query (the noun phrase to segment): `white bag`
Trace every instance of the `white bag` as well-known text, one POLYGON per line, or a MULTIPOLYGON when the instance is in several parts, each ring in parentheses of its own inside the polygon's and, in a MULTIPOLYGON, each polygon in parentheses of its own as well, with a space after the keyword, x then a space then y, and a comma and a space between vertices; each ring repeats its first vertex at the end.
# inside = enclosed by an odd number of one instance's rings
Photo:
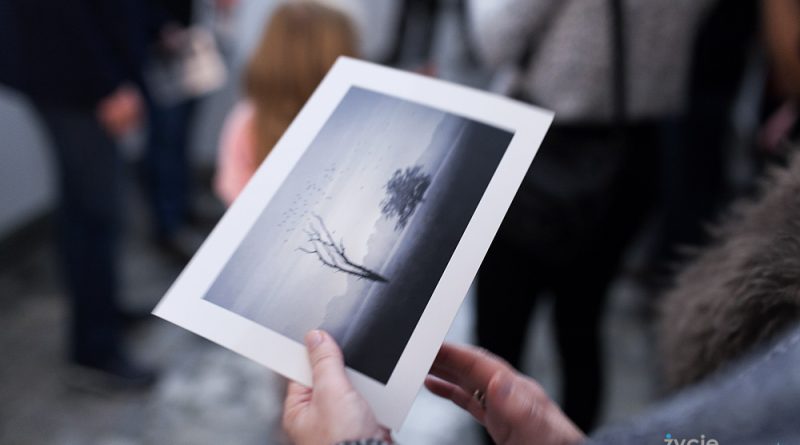
POLYGON ((219 51, 213 35, 207 30, 197 25, 170 32, 169 42, 163 42, 154 49, 145 74, 145 80, 153 98, 158 103, 165 106, 175 105, 186 100, 203 96, 221 88, 226 81, 227 70, 219 51))

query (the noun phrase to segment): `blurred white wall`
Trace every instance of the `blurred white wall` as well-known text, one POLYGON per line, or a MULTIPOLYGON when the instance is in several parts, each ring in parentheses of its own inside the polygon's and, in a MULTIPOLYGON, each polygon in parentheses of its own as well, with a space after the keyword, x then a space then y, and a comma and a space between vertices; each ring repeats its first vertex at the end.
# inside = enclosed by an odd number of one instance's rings
POLYGON ((54 180, 50 164, 48 143, 26 102, 19 96, 6 88, 0 87, 0 239, 25 223, 51 209, 54 202, 54 180))

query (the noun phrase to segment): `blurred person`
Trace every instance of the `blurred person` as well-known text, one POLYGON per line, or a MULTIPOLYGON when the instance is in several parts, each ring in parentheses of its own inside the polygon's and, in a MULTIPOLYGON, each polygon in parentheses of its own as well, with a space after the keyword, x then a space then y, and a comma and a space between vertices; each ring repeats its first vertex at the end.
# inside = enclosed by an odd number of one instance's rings
MULTIPOLYGON (((757 164, 784 163, 792 140, 798 137, 797 86, 800 76, 800 3, 795 1, 725 0, 717 3, 704 22, 694 46, 688 110, 686 117, 679 125, 677 141, 671 144, 664 157, 664 198, 663 225, 655 252, 656 285, 663 285, 672 277, 675 264, 681 261, 681 250, 689 246, 695 249, 710 240, 704 226, 713 220, 725 202, 736 193, 726 179, 729 140, 732 134, 732 115, 748 64, 754 64, 753 55, 758 36, 759 23, 770 72, 766 104, 766 118, 755 136, 757 164)), ((759 57, 756 62, 760 68, 763 62, 759 57)))
MULTIPOLYGON (((151 94, 147 94, 145 100, 148 131, 144 154, 140 164, 148 204, 151 208, 155 223, 155 239, 164 251, 186 262, 193 252, 182 249, 178 240, 179 232, 187 226, 190 204, 190 178, 188 154, 188 144, 190 125, 197 106, 197 98, 185 98, 172 103, 163 103, 151 94)), ((152 53, 158 54, 158 59, 171 59, 174 51, 171 44, 177 40, 179 34, 192 24, 194 9, 194 0, 159 0, 166 24, 159 31, 159 35, 153 43, 149 59, 154 59, 152 53)))
POLYGON ((774 105, 774 109, 767 117, 760 131, 758 143, 761 157, 768 161, 784 162, 787 156, 788 148, 800 140, 800 57, 800 2, 793 0, 761 0, 762 29, 770 70, 771 101, 774 105))
POLYGON ((432 76, 436 71, 431 57, 438 20, 441 14, 442 5, 440 0, 401 0, 393 46, 384 63, 391 66, 399 66, 407 57, 414 68, 419 67, 419 71, 432 76))
MULTIPOLYGON (((153 7, 157 15, 156 22, 161 24, 156 37, 150 47, 146 70, 150 75, 147 82, 149 90, 145 97, 148 130, 144 154, 140 163, 140 170, 155 224, 155 240, 164 252, 183 262, 188 262, 202 241, 202 235, 191 228, 196 219, 191 208, 191 179, 189 153, 189 139, 191 126, 200 98, 222 85, 225 70, 212 33, 197 22, 200 12, 207 12, 192 0, 157 0, 153 7)), ((216 11, 226 15, 234 5, 236 0, 214 0, 213 6, 216 11)))
POLYGON ((475 49, 489 66, 515 66, 520 74, 511 92, 514 96, 555 111, 555 119, 490 248, 478 274, 477 317, 477 342, 519 368, 533 308, 539 294, 550 291, 553 295, 556 338, 562 376, 562 400, 565 413, 584 431, 591 430, 597 419, 602 396, 603 368, 601 357, 600 324, 608 290, 625 251, 657 197, 657 158, 662 122, 683 112, 691 44, 697 23, 710 0, 651 0, 643 2, 616 0, 573 0, 567 1, 499 0, 490 2, 474 0, 469 4, 475 49))
POLYGON ((400 0, 317 0, 322 4, 338 9, 346 13, 354 25, 358 40, 357 50, 359 57, 378 63, 385 60, 394 47, 395 37, 393 32, 387 32, 396 26, 402 5, 400 0))
MULTIPOLYGON (((392 44, 388 54, 381 60, 384 64, 397 67, 407 66, 422 74, 436 76, 439 70, 435 61, 436 38, 441 26, 441 20, 448 7, 448 2, 441 0, 401 0, 396 15, 395 31, 391 36, 392 44)), ((458 30, 457 38, 461 39, 461 49, 464 61, 472 66, 477 63, 468 23, 467 0, 452 0, 450 3, 457 22, 458 30)))
POLYGON ((357 35, 349 17, 339 9, 311 1, 283 2, 273 13, 258 45, 247 66, 244 77, 244 99, 235 106, 226 119, 220 143, 218 169, 215 179, 215 192, 229 206, 241 191, 340 55, 357 56, 357 35))
POLYGON ((796 0, 761 0, 761 7, 764 35, 769 57, 775 72, 775 78, 778 90, 784 95, 797 99, 800 95, 800 3, 796 0))
POLYGON ((687 112, 672 124, 673 133, 668 144, 663 145, 661 185, 662 204, 663 208, 656 240, 645 284, 662 289, 674 275, 674 265, 680 258, 680 249, 687 245, 698 246, 707 241, 705 225, 713 219, 731 197, 732 192, 727 173, 730 162, 731 138, 734 129, 732 118, 746 72, 753 64, 753 49, 757 41, 758 15, 759 0, 720 0, 712 8, 702 22, 692 46, 692 59, 689 76, 687 112))
POLYGON ((17 0, 4 3, 3 9, 14 25, 11 31, 16 50, 9 65, 15 72, 13 86, 27 96, 52 141, 59 199, 58 242, 69 299, 69 359, 71 363, 100 372, 114 383, 132 387, 144 387, 154 383, 155 373, 131 360, 124 347, 121 323, 122 312, 118 298, 118 255, 122 192, 122 166, 117 140, 140 125, 143 107, 139 84, 139 71, 149 39, 147 24, 150 12, 142 1, 120 1, 68 0, 57 2, 38 0, 17 0))

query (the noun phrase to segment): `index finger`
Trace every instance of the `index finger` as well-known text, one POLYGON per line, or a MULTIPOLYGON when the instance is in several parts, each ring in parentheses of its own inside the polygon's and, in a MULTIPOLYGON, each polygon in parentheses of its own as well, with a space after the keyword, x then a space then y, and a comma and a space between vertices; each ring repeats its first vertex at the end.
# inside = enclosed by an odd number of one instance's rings
POLYGON ((504 361, 485 350, 474 347, 455 345, 445 343, 438 353, 430 372, 433 375, 458 386, 470 393, 476 390, 486 391, 493 376, 500 371, 507 371, 514 372, 512 368, 504 361))

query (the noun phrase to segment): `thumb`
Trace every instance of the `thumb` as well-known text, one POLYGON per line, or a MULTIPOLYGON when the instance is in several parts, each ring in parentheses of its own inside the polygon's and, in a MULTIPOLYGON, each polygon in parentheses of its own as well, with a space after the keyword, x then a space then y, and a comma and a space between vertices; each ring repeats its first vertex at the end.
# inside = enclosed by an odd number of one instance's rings
POLYGON ((306 344, 312 369, 312 382, 315 390, 319 390, 340 389, 345 390, 351 386, 345 373, 343 356, 341 351, 333 338, 328 334, 320 330, 315 330, 308 333, 305 337, 306 344))

